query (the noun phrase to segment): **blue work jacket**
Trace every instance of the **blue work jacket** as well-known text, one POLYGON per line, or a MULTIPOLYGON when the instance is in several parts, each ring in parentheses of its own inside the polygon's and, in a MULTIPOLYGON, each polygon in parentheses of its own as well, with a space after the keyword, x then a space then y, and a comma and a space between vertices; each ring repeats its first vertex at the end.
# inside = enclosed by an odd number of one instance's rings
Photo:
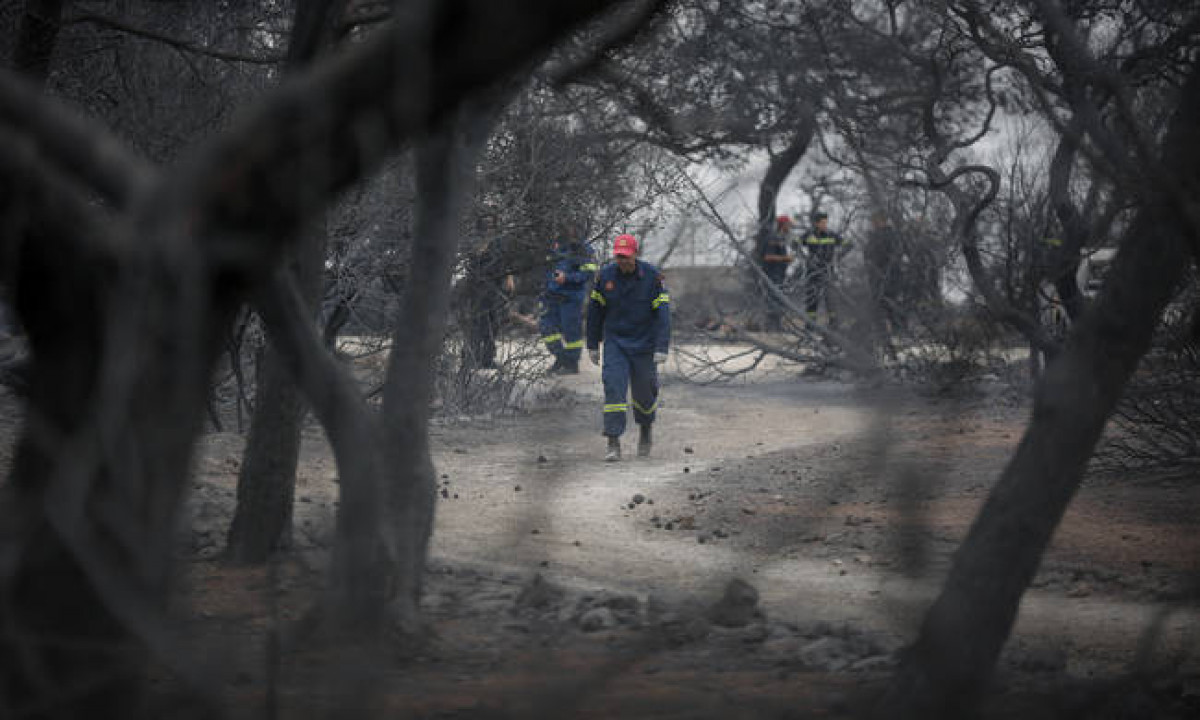
POLYGON ((636 354, 668 351, 670 336, 670 314, 669 297, 662 274, 653 265, 638 260, 634 272, 627 275, 622 273, 615 262, 607 264, 597 272, 590 297, 587 319, 587 348, 598 349, 601 340, 615 344, 628 353, 636 354))
POLYGON ((564 246, 556 243, 552 249, 548 259, 549 266, 545 277, 544 293, 551 296, 581 300, 585 297, 588 284, 597 268, 593 254, 589 246, 581 243, 572 243, 564 246), (558 270, 564 273, 566 282, 560 286, 554 278, 558 270))
POLYGON ((850 249, 849 244, 842 236, 830 230, 820 231, 814 228, 802 239, 801 244, 805 249, 810 267, 814 265, 822 267, 830 266, 850 249))

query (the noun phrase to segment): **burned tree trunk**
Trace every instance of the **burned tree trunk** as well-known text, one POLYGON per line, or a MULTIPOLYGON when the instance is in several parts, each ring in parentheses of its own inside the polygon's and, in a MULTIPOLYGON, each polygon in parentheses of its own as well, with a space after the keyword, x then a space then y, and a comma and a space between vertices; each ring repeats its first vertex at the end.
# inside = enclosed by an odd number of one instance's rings
POLYGON ((436 477, 428 442, 428 410, 432 397, 434 359, 441 350, 450 301, 451 275, 456 255, 460 214, 473 177, 473 158, 486 139, 495 114, 466 109, 444 130, 428 138, 416 153, 418 200, 412 257, 414 272, 406 286, 390 354, 375 452, 381 457, 378 489, 344 485, 332 579, 333 616, 337 626, 368 638, 384 637, 398 626, 410 630, 416 621, 428 546, 433 526, 436 477))
POLYGON ((50 64, 61 26, 63 0, 27 0, 24 14, 22 15, 16 47, 13 56, 13 65, 16 70, 33 81, 40 84, 44 83, 49 74, 50 64))
MULTIPOLYGON (((226 553, 230 560, 245 563, 263 563, 272 551, 287 546, 291 536, 296 474, 305 404, 277 349, 271 343, 257 359, 256 397, 249 435, 238 478, 236 511, 229 530, 226 553)), ((294 73, 306 67, 333 36, 345 1, 301 0, 297 5, 288 53, 287 70, 294 73)), ((290 253, 289 271, 294 277, 310 314, 315 315, 320 300, 325 246, 324 222, 312 221, 302 230, 299 241, 290 253)))
POLYGON ((257 370, 255 381, 256 390, 250 428, 238 476, 236 509, 229 529, 225 556, 234 563, 263 563, 272 552, 290 546, 296 475, 305 405, 299 393, 284 371, 284 364, 275 346, 268 346, 255 359, 257 370))

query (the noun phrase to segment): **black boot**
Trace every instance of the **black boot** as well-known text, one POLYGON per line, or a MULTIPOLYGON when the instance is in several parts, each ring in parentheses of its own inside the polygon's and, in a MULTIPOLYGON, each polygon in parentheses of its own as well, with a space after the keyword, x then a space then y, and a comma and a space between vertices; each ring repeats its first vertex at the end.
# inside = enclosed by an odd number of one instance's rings
POLYGON ((639 439, 637 449, 637 457, 648 457, 650 453, 652 445, 652 436, 651 425, 647 423, 639 426, 639 439))
POLYGON ((608 436, 607 449, 605 456, 605 462, 618 462, 621 458, 621 450, 619 437, 615 436, 608 436))

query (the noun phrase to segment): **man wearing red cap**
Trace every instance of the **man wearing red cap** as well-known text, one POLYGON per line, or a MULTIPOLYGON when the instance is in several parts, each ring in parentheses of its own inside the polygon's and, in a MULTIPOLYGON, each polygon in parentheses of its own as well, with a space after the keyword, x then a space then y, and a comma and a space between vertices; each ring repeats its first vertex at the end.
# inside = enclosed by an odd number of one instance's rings
POLYGON ((603 434, 609 439, 605 460, 613 463, 621 459, 620 438, 625 430, 629 405, 633 408, 635 421, 639 426, 638 457, 649 456, 652 440, 651 427, 655 419, 659 390, 657 367, 667 360, 670 336, 669 298, 661 273, 651 264, 638 260, 638 242, 632 235, 624 234, 615 238, 613 248, 614 262, 604 265, 596 275, 588 311, 587 334, 588 355, 594 364, 600 365, 600 343, 604 345, 602 375, 605 397, 603 417, 603 434))
MULTIPOLYGON (((784 214, 776 218, 774 231, 769 233, 763 246, 762 267, 767 279, 775 285, 775 289, 781 289, 784 283, 788 268, 794 258, 790 253, 790 241, 789 234, 792 228, 792 219, 784 214)), ((771 288, 766 288, 765 331, 777 332, 781 329, 782 305, 771 288)))

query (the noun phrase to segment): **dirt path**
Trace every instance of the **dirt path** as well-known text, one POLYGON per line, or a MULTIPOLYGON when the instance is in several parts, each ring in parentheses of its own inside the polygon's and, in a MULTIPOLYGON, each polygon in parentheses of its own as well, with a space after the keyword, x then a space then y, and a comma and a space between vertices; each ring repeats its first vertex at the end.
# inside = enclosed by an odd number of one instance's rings
MULTIPOLYGON (((695 386, 666 377, 653 457, 608 465, 600 461, 604 442, 598 431, 601 394, 598 369, 587 366, 581 375, 558 381, 568 393, 547 393, 556 400, 525 417, 484 427, 452 426, 438 432, 438 464, 449 497, 439 504, 434 555, 445 559, 541 573, 560 582, 676 597, 715 597, 727 579, 740 576, 758 587, 767 615, 792 622, 853 623, 908 638, 936 589, 951 552, 1019 438, 1025 416, 1020 400, 999 390, 967 401, 933 401, 896 390, 861 391, 840 383, 801 380, 786 372, 766 373, 738 386, 695 386)), ((1067 661, 1095 672, 1122 663, 1175 588, 1162 586, 1164 573, 1183 572, 1200 547, 1186 528, 1148 525, 1134 517, 1146 508, 1128 505, 1113 508, 1103 489, 1084 491, 1036 588, 1025 599, 1018 629, 1018 644, 1069 648, 1067 661), (1113 564, 1111 544, 1146 546, 1122 568, 1113 564), (1122 523, 1130 524, 1123 542, 1111 529, 1122 523)), ((1176 610, 1164 619, 1163 640, 1172 649, 1191 642, 1198 627, 1196 612, 1176 610)))
MULTIPOLYGON (((528 411, 511 418, 439 420, 431 433, 440 486, 427 609, 441 645, 427 657, 385 669, 383 702, 406 708, 407 717, 757 717, 848 716, 850 689, 885 681, 899 645, 911 639, 977 509, 1021 436, 1026 400, 997 381, 955 398, 921 396, 892 386, 863 389, 782 369, 765 369, 732 385, 704 386, 683 383, 673 371, 666 375, 653 457, 604 464, 599 371, 587 365, 581 375, 540 384, 528 411), (730 578, 742 578, 756 588, 763 619, 697 630, 688 618, 707 612, 730 578), (553 703, 563 696, 582 704, 565 715, 553 703)), ((1194 650, 1199 626, 1191 583, 1200 553, 1197 482, 1160 478, 1093 478, 1073 503, 1029 593, 1001 665, 1017 694, 998 693, 985 718, 1059 718, 1059 710, 1028 714, 1068 684, 1117 678, 1128 671, 1144 639, 1149 668, 1173 680, 1157 695, 1158 708, 1184 708, 1182 718, 1200 706, 1200 670, 1194 650)), ((297 490, 296 548, 277 579, 216 563, 230 515, 243 439, 235 434, 209 434, 202 443, 192 501, 190 610, 207 657, 221 657, 233 704, 256 708, 265 644, 246 644, 278 615, 285 621, 305 612, 320 590, 336 512, 336 468, 318 427, 306 430, 297 490)), ((340 660, 287 657, 281 676, 297 709, 328 701, 340 712, 347 697, 325 676, 340 660)))

